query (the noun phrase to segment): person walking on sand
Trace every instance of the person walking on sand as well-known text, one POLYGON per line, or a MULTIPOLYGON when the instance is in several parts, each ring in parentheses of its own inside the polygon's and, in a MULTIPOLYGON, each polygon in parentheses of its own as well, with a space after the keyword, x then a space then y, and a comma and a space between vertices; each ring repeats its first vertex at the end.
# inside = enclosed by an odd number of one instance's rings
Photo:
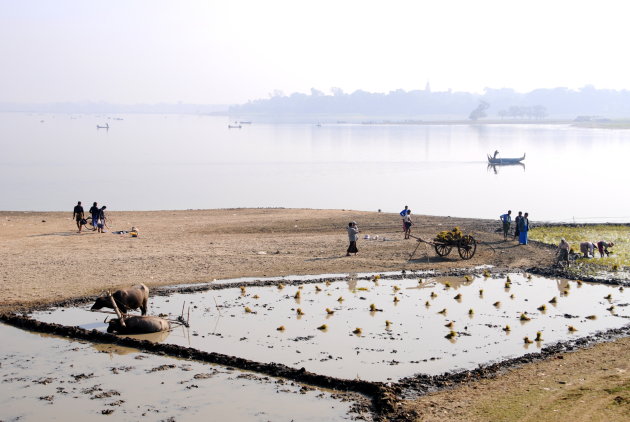
POLYGON ((523 218, 522 215, 522 211, 519 211, 517 216, 514 218, 515 225, 514 237, 513 240, 518 239, 520 234, 519 229, 519 220, 523 218))
POLYGON ((98 233, 104 233, 105 222, 106 218, 105 213, 106 206, 103 206, 99 211, 97 222, 97 225, 98 233))
POLYGON ((519 244, 523 245, 527 245, 528 243, 528 237, 529 225, 528 214, 526 211, 523 216, 519 221, 518 225, 519 233, 519 244))
POLYGON ((346 256, 348 256, 352 253, 356 254, 358 251, 356 244, 358 237, 359 230, 355 222, 350 222, 347 228, 349 240, 349 245, 346 256))
POLYGON ((82 227, 82 221, 84 218, 84 210, 81 204, 81 201, 78 201, 77 205, 74 207, 73 212, 73 219, 75 219, 78 230, 78 233, 81 233, 82 227))
POLYGON ((500 220, 502 221, 504 237, 504 241, 508 240, 507 239, 512 219, 511 218, 511 210, 507 210, 509 211, 507 213, 500 216, 500 220))
POLYGON ((97 226, 98 218, 100 211, 97 205, 97 202, 94 202, 92 207, 89 210, 90 215, 91 213, 92 221, 93 231, 97 230, 97 226))
POLYGON ((409 239, 410 235, 411 227, 413 224, 411 220, 411 211, 407 210, 406 214, 403 219, 404 229, 405 229, 404 234, 404 239, 409 239))

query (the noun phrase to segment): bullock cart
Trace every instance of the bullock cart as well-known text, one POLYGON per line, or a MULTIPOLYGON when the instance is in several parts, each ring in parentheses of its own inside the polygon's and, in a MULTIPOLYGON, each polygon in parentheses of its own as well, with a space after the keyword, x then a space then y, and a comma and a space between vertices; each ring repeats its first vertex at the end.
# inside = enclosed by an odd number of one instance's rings
POLYGON ((456 248, 460 257, 465 260, 471 259, 475 254, 477 246, 477 242, 473 236, 468 234, 463 234, 457 227, 452 230, 440 232, 432 241, 428 241, 416 236, 410 236, 417 240, 418 244, 411 254, 409 259, 412 259, 421 243, 427 244, 431 246, 435 249, 437 255, 441 257, 445 257, 449 255, 454 248, 456 248))

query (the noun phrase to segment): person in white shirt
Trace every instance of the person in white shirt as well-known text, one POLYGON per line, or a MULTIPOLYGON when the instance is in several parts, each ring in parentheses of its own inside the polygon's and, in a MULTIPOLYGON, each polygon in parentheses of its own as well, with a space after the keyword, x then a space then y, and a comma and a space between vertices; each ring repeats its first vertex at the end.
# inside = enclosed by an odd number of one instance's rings
POLYGON ((512 219, 511 218, 511 210, 507 210, 509 211, 507 213, 500 216, 500 220, 501 220, 503 224, 504 240, 507 240, 507 238, 511 223, 512 219))
POLYGON ((347 228, 349 240, 349 246, 347 250, 347 257, 352 253, 356 254, 358 251, 356 244, 358 237, 359 230, 355 222, 350 222, 347 228))
POLYGON ((404 239, 409 239, 410 235, 411 226, 413 225, 410 215, 411 215, 411 211, 407 210, 406 214, 403 219, 403 221, 405 232, 404 239))

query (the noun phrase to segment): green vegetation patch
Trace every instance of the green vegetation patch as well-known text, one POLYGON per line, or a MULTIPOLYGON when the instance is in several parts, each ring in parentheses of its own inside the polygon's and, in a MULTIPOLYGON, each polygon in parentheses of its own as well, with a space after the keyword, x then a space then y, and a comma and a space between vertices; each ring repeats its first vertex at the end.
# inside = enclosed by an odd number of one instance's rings
POLYGON ((609 257, 599 258, 599 252, 594 252, 598 259, 580 259, 580 263, 597 265, 605 267, 610 270, 615 270, 620 269, 624 266, 630 266, 630 226, 618 225, 594 225, 590 226, 573 227, 563 226, 556 226, 535 228, 530 231, 530 239, 553 245, 558 245, 562 237, 565 238, 575 252, 579 252, 581 242, 588 241, 596 243, 601 240, 615 243, 609 250, 614 252, 609 257))

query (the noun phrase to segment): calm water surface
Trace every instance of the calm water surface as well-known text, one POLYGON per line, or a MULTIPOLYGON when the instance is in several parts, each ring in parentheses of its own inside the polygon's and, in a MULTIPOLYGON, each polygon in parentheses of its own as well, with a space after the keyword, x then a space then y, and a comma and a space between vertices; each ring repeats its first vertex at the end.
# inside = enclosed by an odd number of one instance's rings
POLYGON ((0 210, 69 210, 80 199, 86 204, 97 201, 112 210, 138 210, 249 207, 297 207, 397 211, 407 203, 415 213, 426 214, 496 218, 507 209, 529 211, 532 220, 595 221, 630 221, 630 201, 626 195, 627 159, 630 154, 630 131, 589 129, 552 125, 363 125, 253 124, 229 130, 227 117, 160 115, 64 115, 0 113, 0 210), (488 168, 485 155, 497 149, 505 157, 527 155, 524 166, 488 168), (109 123, 110 130, 97 130, 95 125, 109 123))

